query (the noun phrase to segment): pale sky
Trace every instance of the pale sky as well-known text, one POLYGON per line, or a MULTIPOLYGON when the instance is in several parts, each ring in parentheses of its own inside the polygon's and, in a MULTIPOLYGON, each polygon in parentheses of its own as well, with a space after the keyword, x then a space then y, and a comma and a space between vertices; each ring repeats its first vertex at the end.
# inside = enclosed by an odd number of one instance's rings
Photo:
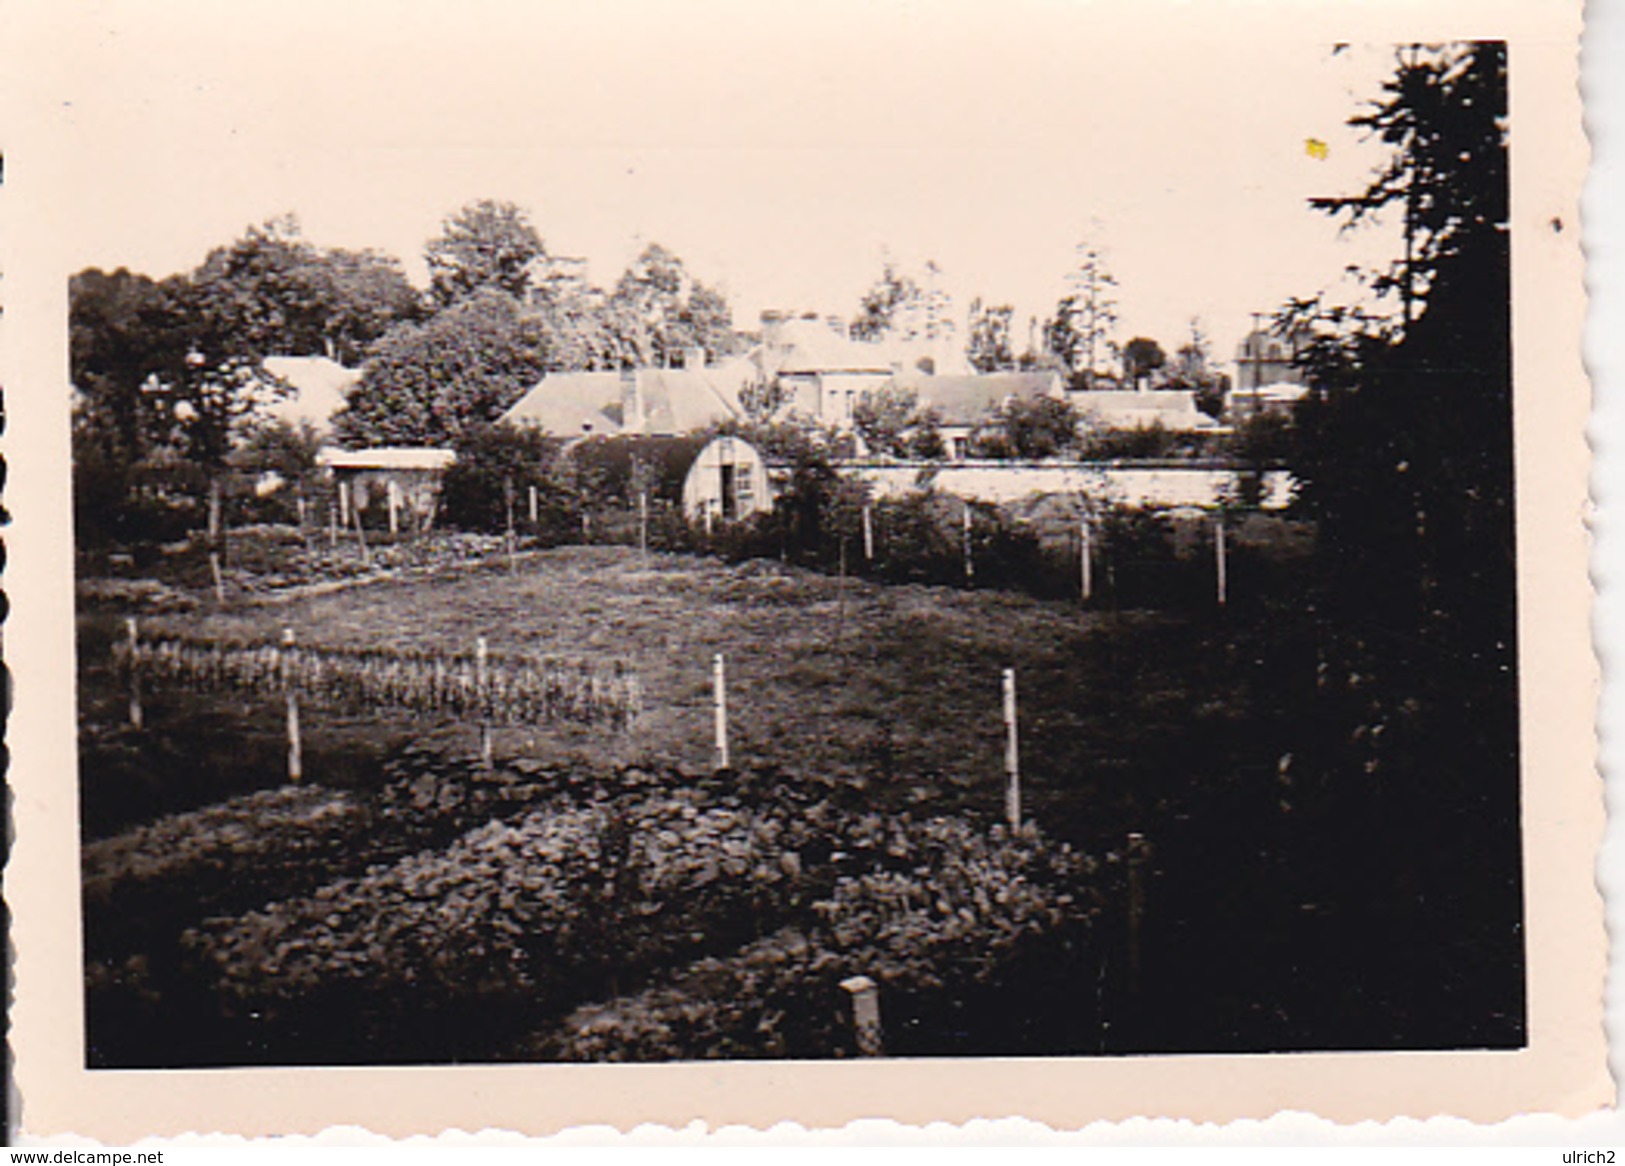
MULTIPOLYGON (((1331 34, 1257 20, 1258 5, 1149 3, 1134 24, 1082 2, 743 2, 560 4, 237 0, 233 3, 78 4, 34 11, 32 99, 48 130, 66 269, 126 266, 157 276, 189 268, 251 224, 291 210, 315 243, 388 251, 422 282, 421 249, 444 215, 476 197, 509 199, 529 209, 551 252, 587 257, 591 278, 607 285, 645 241, 660 241, 682 257, 695 277, 724 288, 743 328, 767 307, 852 315, 888 252, 910 272, 936 260, 961 320, 973 296, 1016 305, 1020 346, 1027 316, 1052 312, 1079 239, 1099 244, 1119 282, 1120 339, 1150 334, 1172 352, 1198 315, 1227 360, 1252 313, 1334 283, 1346 263, 1391 254, 1392 239, 1346 238, 1306 198, 1355 190, 1380 156, 1343 124, 1391 68, 1388 48, 1330 55, 1331 34), (1312 137, 1330 146, 1324 160, 1305 149, 1312 137)), ((8 146, 8 172, 30 164, 25 150, 8 146)))

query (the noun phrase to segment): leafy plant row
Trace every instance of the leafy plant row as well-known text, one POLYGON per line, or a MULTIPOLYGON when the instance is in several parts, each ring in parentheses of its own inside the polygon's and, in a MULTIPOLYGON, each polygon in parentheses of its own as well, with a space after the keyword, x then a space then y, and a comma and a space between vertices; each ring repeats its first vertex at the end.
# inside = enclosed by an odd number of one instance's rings
POLYGON ((827 1055, 841 1044, 838 980, 862 971, 888 986, 929 993, 990 980, 1021 945, 1091 915, 1093 861, 1029 833, 984 835, 964 820, 896 818, 841 811, 826 799, 799 814, 786 802, 754 807, 719 804, 702 791, 633 789, 586 805, 551 804, 510 823, 491 822, 440 852, 424 852, 234 919, 215 919, 187 933, 183 943, 205 988, 247 1044, 318 1058, 324 1049, 362 1049, 368 1057, 493 1055, 514 1048, 514 1029, 550 1034, 521 1054, 564 1059, 655 1059, 717 1055, 827 1055), (798 936, 791 959, 763 935, 798 936), (636 993, 617 1004, 580 1007, 584 1001, 619 996, 623 989, 636 993), (688 969, 641 993, 652 977, 672 968, 688 969))
POLYGON ((448 1026, 455 1054, 483 1017, 536 1009, 560 1012, 583 999, 614 992, 617 980, 674 959, 684 961, 716 944, 736 946, 775 921, 796 893, 796 827, 745 809, 709 807, 691 790, 533 812, 512 823, 492 821, 439 852, 420 852, 364 876, 332 882, 309 896, 278 902, 238 918, 209 921, 183 938, 226 1017, 297 1049, 311 1043, 330 1044, 338 1033, 383 1051, 398 1039, 419 1050, 434 1044, 435 1025, 448 1026))
POLYGON ((852 975, 867 975, 881 987, 882 997, 954 994, 993 983, 1030 946, 1062 932, 1083 934, 1101 909, 1094 860, 1063 847, 1046 846, 1034 831, 1014 836, 999 827, 985 835, 958 819, 876 821, 861 818, 848 841, 860 846, 880 838, 880 853, 918 861, 911 869, 872 868, 837 880, 830 894, 814 903, 809 916, 728 956, 702 958, 663 983, 635 995, 580 1007, 528 1053, 547 1059, 578 1061, 661 1061, 690 1058, 815 1058, 852 1052, 852 1031, 839 982, 852 975))
POLYGON ((411 653, 164 638, 114 642, 114 665, 126 675, 133 669, 144 682, 209 690, 234 690, 268 694, 296 691, 302 698, 332 706, 366 711, 386 707, 427 715, 520 725, 566 721, 626 728, 641 710, 641 689, 636 675, 623 661, 514 660, 494 657, 483 663, 469 655, 439 656, 411 653))

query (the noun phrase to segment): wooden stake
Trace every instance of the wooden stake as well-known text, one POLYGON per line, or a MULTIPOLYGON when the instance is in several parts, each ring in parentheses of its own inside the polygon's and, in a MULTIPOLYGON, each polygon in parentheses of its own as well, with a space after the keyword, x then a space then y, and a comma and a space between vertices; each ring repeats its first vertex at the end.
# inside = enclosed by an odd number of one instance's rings
POLYGON ((1216 579, 1217 591, 1217 604, 1222 607, 1227 603, 1227 569, 1226 528, 1222 514, 1217 521, 1215 531, 1216 579))
POLYGON ((1014 669, 1004 669, 1003 674, 1003 699, 1006 740, 1005 766, 1007 779, 1006 800, 1006 816, 1012 829, 1019 828, 1021 821, 1021 804, 1016 678, 1014 669))
POLYGON ((137 656, 139 639, 137 618, 132 616, 126 618, 128 644, 130 652, 130 689, 129 716, 131 725, 138 730, 142 728, 144 719, 141 697, 139 665, 137 656))
POLYGON ((212 542, 219 538, 221 526, 221 491, 219 479, 211 477, 209 484, 207 527, 208 538, 212 542))
POLYGON ((1128 956, 1132 990, 1138 992, 1141 964, 1141 936, 1145 907, 1144 865, 1149 856, 1150 849, 1143 835, 1132 831, 1128 836, 1126 859, 1128 883, 1128 911, 1129 951, 1128 956))
POLYGON ((640 553, 646 568, 648 553, 648 504, 647 491, 640 491, 639 498, 639 539, 640 553))
POLYGON ((225 603, 225 596, 223 578, 218 552, 210 551, 209 560, 217 603, 222 607, 225 603))
POLYGON ((363 565, 369 567, 371 566, 370 552, 364 532, 360 511, 352 507, 350 512, 359 547, 363 565))
POLYGON ((533 483, 528 486, 528 517, 533 530, 539 525, 539 498, 538 489, 533 483))
POLYGON ((491 769, 493 762, 493 750, 490 724, 486 712, 488 685, 488 645, 486 637, 478 636, 476 642, 476 690, 480 713, 480 743, 482 768, 491 769))
POLYGON ((728 736, 728 720, 726 682, 726 668, 724 656, 718 652, 713 660, 714 717, 715 741, 715 768, 718 773, 731 769, 728 736))
POLYGON ((348 481, 341 478, 338 483, 339 519, 342 526, 348 527, 350 523, 351 509, 351 500, 350 485, 348 481))
POLYGON ((1092 549, 1092 535, 1089 521, 1086 517, 1080 524, 1080 592, 1082 601, 1086 603, 1092 599, 1093 584, 1092 549))
POLYGON ((962 514, 964 573, 967 586, 974 582, 974 564, 972 546, 972 515, 970 503, 966 500, 962 514))
POLYGON ((841 981, 840 986, 848 995, 851 1003, 857 1051, 863 1057, 878 1057, 883 1055, 883 1038, 878 999, 878 987, 872 979, 865 975, 857 975, 841 981))
POLYGON ((516 544, 514 506, 515 491, 511 477, 505 481, 504 489, 506 526, 505 533, 505 544, 508 561, 509 574, 516 573, 516 544))
POLYGON ((282 644, 283 650, 281 664, 282 680, 286 696, 286 712, 288 747, 287 763, 289 782, 297 785, 303 778, 302 743, 293 654, 295 639, 292 629, 285 627, 282 632, 282 644))
POLYGON ((329 549, 336 549, 338 540, 338 511, 336 506, 330 503, 328 509, 329 513, 328 535, 329 549))
POLYGON ((399 536, 399 520, 400 494, 398 484, 391 478, 387 483, 386 491, 387 495, 388 516, 389 528, 392 538, 399 536))
POLYGON ((872 564, 874 557, 874 542, 871 507, 866 502, 862 509, 861 516, 864 553, 866 564, 872 564))

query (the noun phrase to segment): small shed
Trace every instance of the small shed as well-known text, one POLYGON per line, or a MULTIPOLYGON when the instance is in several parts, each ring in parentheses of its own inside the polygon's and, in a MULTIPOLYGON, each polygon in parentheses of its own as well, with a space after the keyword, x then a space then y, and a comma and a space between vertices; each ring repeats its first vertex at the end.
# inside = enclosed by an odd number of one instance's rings
POLYGON ((452 450, 424 448, 383 447, 351 451, 329 449, 318 455, 318 461, 331 474, 337 486, 339 522, 347 526, 374 507, 386 511, 391 532, 396 531, 403 512, 410 517, 413 526, 423 530, 433 525, 442 474, 457 460, 452 450))
POLYGON ((759 451, 741 437, 721 436, 711 441, 697 454, 687 475, 683 489, 684 512, 692 520, 703 521, 743 519, 772 508, 772 495, 766 466, 759 451))

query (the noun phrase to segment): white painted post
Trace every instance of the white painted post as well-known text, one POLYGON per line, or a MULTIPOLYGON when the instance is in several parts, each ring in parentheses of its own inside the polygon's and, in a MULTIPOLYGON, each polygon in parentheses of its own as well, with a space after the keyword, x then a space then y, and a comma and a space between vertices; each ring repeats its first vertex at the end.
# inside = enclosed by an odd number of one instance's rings
POLYGON ((297 519, 300 531, 304 533, 307 522, 307 502, 301 485, 296 495, 297 519))
POLYGON ((1014 669, 1004 669, 1003 674, 1004 717, 1006 732, 1006 745, 1005 766, 1007 778, 1006 803, 1006 816, 1013 830, 1021 825, 1021 802, 1018 731, 1016 677, 1014 669))
POLYGON ((223 577, 218 552, 212 551, 209 554, 209 560, 217 603, 222 607, 225 603, 225 595, 223 577))
POLYGON ((719 772, 730 769, 726 683, 726 668, 724 656, 719 653, 714 656, 713 663, 715 752, 715 769, 719 772))
POLYGON ((874 542, 871 505, 865 503, 861 512, 864 553, 866 564, 872 564, 874 557, 874 542))
POLYGON ((878 999, 878 987, 872 979, 865 975, 856 975, 841 981, 839 986, 848 994, 851 1004, 857 1051, 860 1056, 869 1057, 883 1056, 883 1038, 878 999))
POLYGON ((1216 522, 1215 537, 1217 604, 1222 607, 1226 605, 1227 597, 1226 527, 1222 514, 1216 522))
POLYGON ((647 490, 639 492, 639 538, 640 554, 646 567, 648 552, 648 507, 647 490))
POLYGON ((130 687, 129 716, 131 725, 138 730, 142 728, 144 718, 141 698, 138 654, 139 637, 137 618, 132 616, 126 618, 128 644, 130 655, 130 687))
POLYGON ((337 507, 330 503, 328 509, 329 513, 328 534, 329 549, 336 549, 338 540, 338 512, 337 507))
POLYGON ((488 770, 493 764, 491 730, 486 711, 488 687, 488 645, 486 637, 482 635, 476 639, 476 690, 480 716, 480 735, 481 765, 488 770))
POLYGON ((399 514, 400 500, 399 487, 395 480, 389 479, 386 487, 389 529, 392 537, 398 537, 399 531, 399 514))
POLYGON ((701 504, 704 530, 707 539, 712 538, 714 521, 713 508, 709 499, 704 499, 701 504))
POLYGON ((294 634, 291 628, 285 626, 282 632, 282 654, 281 665, 282 681, 286 696, 286 714, 288 747, 287 764, 290 784, 298 784, 302 779, 302 743, 298 701, 293 664, 294 634))
POLYGON ((351 506, 350 483, 344 479, 340 479, 338 483, 339 516, 341 525, 348 527, 350 523, 351 506))
POLYGON ((968 500, 963 503, 962 519, 963 537, 964 573, 967 586, 974 582, 974 564, 972 548, 972 514, 970 504, 968 500))
POLYGON ((1080 524, 1080 588, 1082 601, 1086 603, 1092 599, 1092 538, 1091 527, 1088 519, 1084 518, 1080 524))
POLYGON ((539 499, 538 488, 531 483, 528 487, 528 514, 530 523, 534 529, 539 524, 539 499))

